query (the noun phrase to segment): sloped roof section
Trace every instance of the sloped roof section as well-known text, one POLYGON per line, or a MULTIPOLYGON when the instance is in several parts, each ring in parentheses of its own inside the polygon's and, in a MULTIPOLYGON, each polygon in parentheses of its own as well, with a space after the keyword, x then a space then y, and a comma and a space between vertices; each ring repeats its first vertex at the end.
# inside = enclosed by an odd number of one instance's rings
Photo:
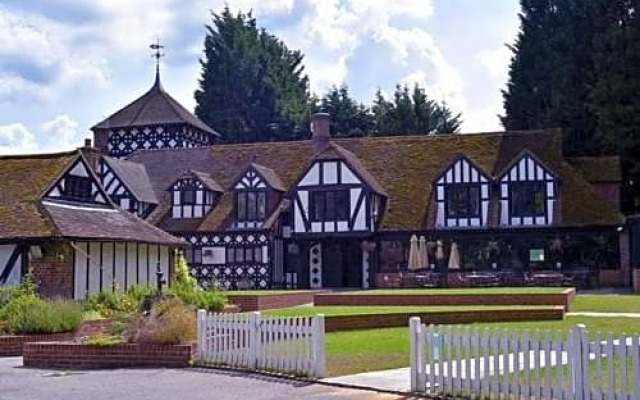
POLYGON ((145 166, 141 164, 119 159, 103 156, 104 160, 134 196, 140 201, 152 204, 158 204, 158 200, 151 185, 145 166))
POLYGON ((189 176, 194 177, 200 181, 208 190, 215 192, 224 192, 223 188, 212 178, 210 174, 198 171, 189 170, 183 177, 187 177, 189 176))
POLYGON ((3 185, 0 189, 0 239, 71 238, 93 240, 124 240, 140 242, 182 245, 182 240, 172 236, 150 224, 110 204, 98 207, 74 202, 64 202, 42 198, 43 194, 62 177, 66 170, 82 155, 77 151, 64 153, 0 157, 0 181, 3 185))
POLYGON ((607 182, 614 183, 621 182, 622 178, 620 158, 613 156, 611 157, 580 157, 566 158, 567 162, 583 175, 586 180, 590 182, 607 182))
POLYGON ((220 136, 219 133, 208 126, 185 108, 164 90, 164 89, 157 74, 154 86, 140 97, 99 123, 92 127, 91 130, 101 129, 168 124, 187 124, 197 128, 202 131, 215 136, 220 136))
POLYGON ((23 238, 51 236, 56 234, 56 227, 48 217, 40 208, 40 197, 61 175, 68 165, 78 157, 77 152, 68 152, 64 153, 17 156, 0 156, 0 181, 2 185, 0 189, 0 238, 23 238))
POLYGON ((185 244, 183 240, 173 236, 147 222, 143 221, 131 214, 117 209, 92 209, 79 206, 49 202, 44 202, 43 206, 56 226, 60 236, 78 239, 120 241, 126 241, 173 245, 185 244))
POLYGON ((251 163, 251 167, 255 169, 264 179, 266 182, 272 189, 283 192, 286 191, 286 188, 277 174, 273 169, 264 166, 256 163, 251 163))
MULTIPOLYGON (((622 217, 612 206, 601 200, 589 182, 562 157, 561 133, 558 129, 523 132, 504 132, 473 134, 352 138, 332 140, 331 144, 317 154, 313 153, 311 141, 222 145, 207 148, 146 151, 133 156, 132 160, 144 163, 153 181, 159 178, 153 176, 155 170, 165 177, 174 173, 178 166, 208 173, 225 191, 214 208, 195 230, 212 231, 225 229, 230 221, 233 208, 233 186, 238 178, 239 171, 246 171, 247 165, 256 164, 274 171, 285 189, 291 189, 313 160, 338 158, 347 160, 350 166, 377 191, 386 194, 388 200, 380 229, 384 231, 424 230, 435 182, 443 168, 462 154, 491 179, 495 179, 519 156, 526 150, 536 157, 558 177, 563 195, 560 226, 615 225, 622 221, 622 217)), ((163 179, 163 190, 175 179, 163 179)), ((171 199, 166 199, 165 214, 171 199)))

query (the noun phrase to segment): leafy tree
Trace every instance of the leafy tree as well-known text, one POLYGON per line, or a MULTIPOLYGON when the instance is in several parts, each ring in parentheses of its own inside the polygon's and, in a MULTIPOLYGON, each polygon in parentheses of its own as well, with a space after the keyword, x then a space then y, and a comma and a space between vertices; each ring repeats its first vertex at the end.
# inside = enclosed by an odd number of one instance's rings
POLYGON ((331 133, 333 137, 356 137, 363 136, 372 131, 374 125, 372 116, 368 107, 361 103, 359 103, 350 96, 347 85, 344 85, 339 88, 334 86, 328 92, 319 102, 320 109, 324 112, 331 114, 331 133))
POLYGON ((221 14, 212 13, 212 25, 208 26, 204 49, 205 57, 200 60, 202 70, 198 89, 195 93, 196 105, 195 114, 206 123, 223 133, 223 142, 247 142, 296 139, 297 130, 304 118, 308 100, 308 77, 304 74, 303 55, 298 51, 289 50, 283 42, 263 29, 259 29, 251 13, 232 15, 227 6, 221 14))

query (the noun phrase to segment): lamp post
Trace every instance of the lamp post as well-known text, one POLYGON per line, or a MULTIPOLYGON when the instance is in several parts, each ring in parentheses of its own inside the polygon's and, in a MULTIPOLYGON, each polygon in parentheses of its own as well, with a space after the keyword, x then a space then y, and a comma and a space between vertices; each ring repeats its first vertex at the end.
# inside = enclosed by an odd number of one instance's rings
POLYGON ((160 262, 158 262, 157 265, 156 269, 157 289, 157 294, 160 295, 162 294, 162 287, 166 282, 166 280, 162 278, 164 274, 160 266, 160 262))

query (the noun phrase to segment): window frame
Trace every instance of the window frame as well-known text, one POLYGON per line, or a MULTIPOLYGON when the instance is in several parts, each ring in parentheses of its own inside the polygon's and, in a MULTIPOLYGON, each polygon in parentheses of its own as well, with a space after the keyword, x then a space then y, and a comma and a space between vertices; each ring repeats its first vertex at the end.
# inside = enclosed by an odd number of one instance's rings
POLYGON ((456 219, 481 218, 482 193, 482 183, 450 183, 444 185, 444 194, 445 218, 450 219, 456 219), (466 199, 465 212, 461 213, 452 213, 451 206, 454 202, 452 202, 450 197, 455 190, 460 190, 464 190, 466 199), (473 190, 478 191, 474 201, 472 194, 473 190), (471 212, 472 208, 471 206, 475 201, 475 211, 471 212))
POLYGON ((509 183, 509 212, 511 217, 521 218, 530 217, 544 217, 547 213, 547 189, 545 181, 513 181, 509 183), (541 196, 541 210, 536 209, 536 192, 539 192, 541 196), (521 203, 524 199, 528 199, 528 203, 521 203), (524 192, 528 196, 521 196, 524 192))
POLYGON ((197 205, 197 188, 193 187, 184 187, 179 189, 179 195, 180 205, 185 206, 192 206, 197 205), (187 194, 191 194, 192 198, 187 197, 187 194))
POLYGON ((330 189, 328 190, 312 190, 309 194, 309 220, 312 222, 327 222, 348 221, 350 218, 350 189, 330 189), (340 203, 345 203, 340 207, 340 203))
POLYGON ((250 188, 252 189, 236 189, 234 195, 234 213, 236 222, 262 222, 266 220, 267 214, 267 190, 262 188, 260 189, 250 188))
POLYGON ((86 177, 74 175, 66 175, 63 191, 63 198, 74 201, 89 202, 93 202, 92 191, 93 182, 90 177, 86 177))

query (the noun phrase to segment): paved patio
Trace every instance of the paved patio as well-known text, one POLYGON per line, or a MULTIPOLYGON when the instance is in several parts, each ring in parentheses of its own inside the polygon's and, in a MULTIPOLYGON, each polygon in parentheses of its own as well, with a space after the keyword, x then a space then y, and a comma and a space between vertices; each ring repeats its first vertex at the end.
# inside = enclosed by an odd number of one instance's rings
POLYGON ((410 397, 382 394, 370 391, 348 389, 318 384, 313 384, 267 376, 228 371, 191 369, 128 369, 85 371, 59 371, 23 368, 20 357, 0 358, 0 400, 109 400, 116 399, 139 400, 178 400, 182 399, 197 400, 227 400, 238 399, 267 400, 310 399, 363 400, 367 399, 384 400, 409 399, 410 397))

